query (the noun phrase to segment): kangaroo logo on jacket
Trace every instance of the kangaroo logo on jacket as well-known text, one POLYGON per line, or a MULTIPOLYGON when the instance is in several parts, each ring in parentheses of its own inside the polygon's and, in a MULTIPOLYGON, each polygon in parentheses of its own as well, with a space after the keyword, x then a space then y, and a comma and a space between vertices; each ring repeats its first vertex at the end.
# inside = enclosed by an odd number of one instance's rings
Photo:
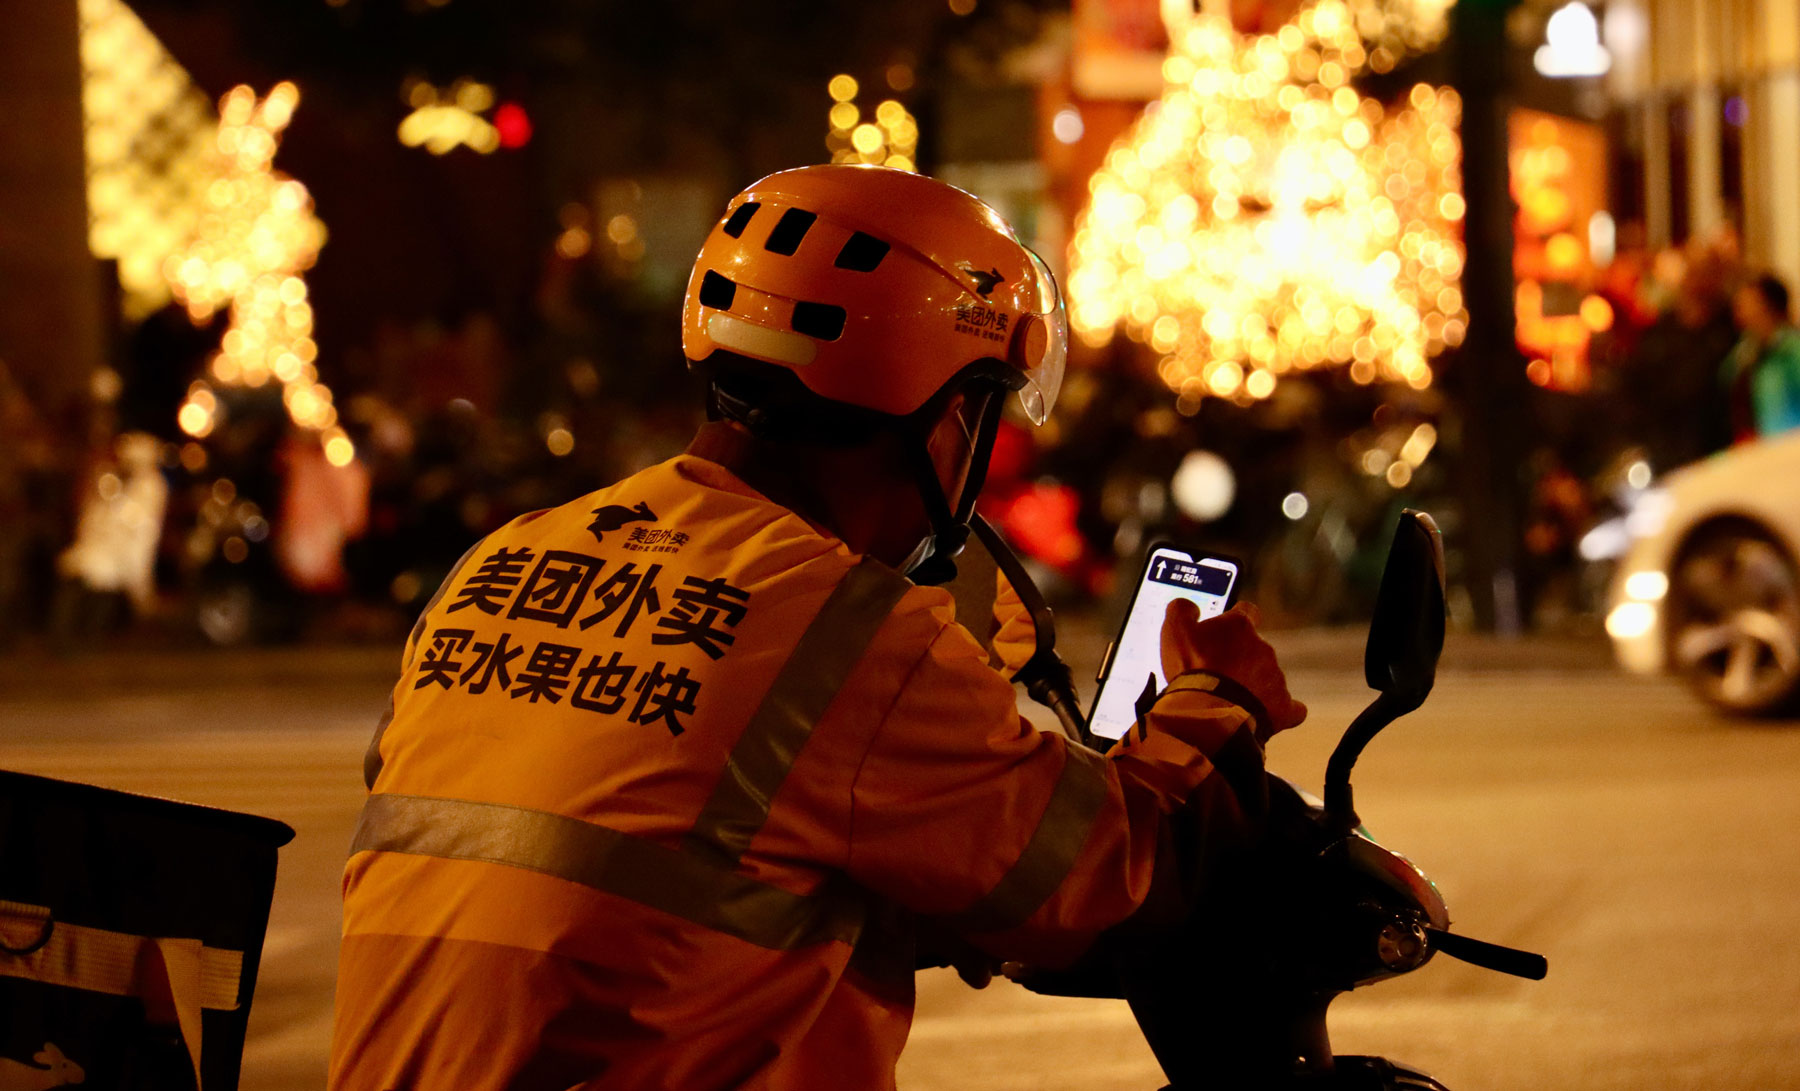
POLYGON ((615 504, 603 506, 592 511, 594 518, 587 529, 593 533, 597 542, 602 541, 604 532, 618 529, 628 523, 635 522, 656 522, 658 518, 645 501, 640 501, 633 508, 615 504))

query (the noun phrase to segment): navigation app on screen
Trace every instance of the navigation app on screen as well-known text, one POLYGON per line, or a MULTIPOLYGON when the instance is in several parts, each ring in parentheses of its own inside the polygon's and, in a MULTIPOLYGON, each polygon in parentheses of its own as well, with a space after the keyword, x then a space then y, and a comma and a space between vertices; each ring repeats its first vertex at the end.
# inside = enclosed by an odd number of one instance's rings
POLYGON ((1091 717, 1090 729, 1096 736, 1117 739, 1136 722, 1135 702, 1146 686, 1147 679, 1154 677, 1154 689, 1159 691, 1166 683, 1160 666, 1161 630, 1168 603, 1177 598, 1186 598, 1197 603, 1202 620, 1223 612, 1238 569, 1230 562, 1209 558, 1191 559, 1179 551, 1158 549, 1151 555, 1128 620, 1112 657, 1111 665, 1091 717))

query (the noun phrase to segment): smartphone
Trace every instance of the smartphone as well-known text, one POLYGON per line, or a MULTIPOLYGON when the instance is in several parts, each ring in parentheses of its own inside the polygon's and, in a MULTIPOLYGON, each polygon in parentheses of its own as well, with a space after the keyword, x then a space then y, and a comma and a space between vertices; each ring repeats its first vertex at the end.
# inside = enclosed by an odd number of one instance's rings
POLYGON ((1096 696, 1089 717, 1089 730, 1096 736, 1117 740, 1137 722, 1136 703, 1148 685, 1157 693, 1167 684, 1161 669, 1161 632, 1167 607, 1172 600, 1183 597, 1197 603, 1201 619, 1219 615, 1233 604, 1241 565, 1236 560, 1219 554, 1192 553, 1164 543, 1150 549, 1120 630, 1103 659, 1096 696))

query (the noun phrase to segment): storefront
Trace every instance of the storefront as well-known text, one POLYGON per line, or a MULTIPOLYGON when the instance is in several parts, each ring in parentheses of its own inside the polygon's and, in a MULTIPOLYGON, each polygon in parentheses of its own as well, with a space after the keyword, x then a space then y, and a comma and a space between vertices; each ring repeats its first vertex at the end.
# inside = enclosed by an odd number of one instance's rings
POLYGON ((1800 0, 1610 0, 1604 11, 1604 37, 1615 61, 1608 80, 1624 152, 1637 167, 1641 198, 1638 209, 1651 247, 1736 238, 1746 265, 1771 268, 1792 284, 1800 284, 1800 204, 1792 197, 1800 183, 1800 0))

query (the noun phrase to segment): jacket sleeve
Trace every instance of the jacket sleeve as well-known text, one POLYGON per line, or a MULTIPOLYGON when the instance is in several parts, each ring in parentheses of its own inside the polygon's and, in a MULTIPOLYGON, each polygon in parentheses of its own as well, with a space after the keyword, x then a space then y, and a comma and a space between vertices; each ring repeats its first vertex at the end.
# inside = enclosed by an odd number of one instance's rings
POLYGON ((994 955, 1053 967, 1074 961, 1100 933, 1186 887, 1181 861, 1250 839, 1264 781, 1261 750, 1253 737, 1250 713, 1185 678, 1167 688, 1134 736, 1103 756, 1053 733, 1039 733, 1018 715, 1012 689, 967 635, 952 627, 941 632, 917 665, 870 743, 852 788, 849 869, 853 879, 916 912, 937 917, 994 955))
POLYGON ((995 570, 996 592, 993 609, 997 626, 993 641, 993 659, 1009 680, 1019 671, 1036 651, 1036 631, 1035 626, 1019 595, 1003 572, 995 570))

